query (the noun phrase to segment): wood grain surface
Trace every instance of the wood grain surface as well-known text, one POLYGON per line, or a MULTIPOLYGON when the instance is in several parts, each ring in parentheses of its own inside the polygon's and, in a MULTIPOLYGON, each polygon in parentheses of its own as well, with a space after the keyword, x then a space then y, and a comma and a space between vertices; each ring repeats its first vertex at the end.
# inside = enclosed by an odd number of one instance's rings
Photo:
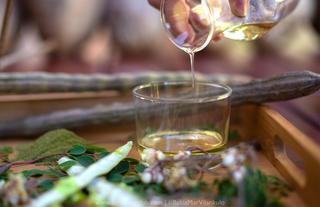
MULTIPOLYGON (((317 206, 318 199, 317 196, 320 191, 320 159, 319 148, 310 138, 305 135, 275 111, 265 106, 247 105, 233 108, 231 125, 232 130, 238 130, 241 140, 248 141, 255 139, 259 140, 262 145, 263 151, 258 153, 257 160, 255 165, 267 173, 282 177, 286 180, 293 186, 295 190, 284 202, 289 206, 309 206, 313 207, 317 206), (290 148, 290 152, 299 157, 299 159, 291 159, 288 153, 285 153, 283 146, 290 148)), ((85 128, 75 131, 81 136, 88 140, 91 143, 105 147, 112 150, 129 140, 134 140, 135 132, 135 128, 134 124, 126 124, 126 125, 90 127, 85 128)), ((1 146, 7 145, 14 146, 22 143, 31 142, 30 138, 20 137, 13 137, 0 141, 1 146)), ((138 158, 139 154, 135 148, 129 155, 138 158)))

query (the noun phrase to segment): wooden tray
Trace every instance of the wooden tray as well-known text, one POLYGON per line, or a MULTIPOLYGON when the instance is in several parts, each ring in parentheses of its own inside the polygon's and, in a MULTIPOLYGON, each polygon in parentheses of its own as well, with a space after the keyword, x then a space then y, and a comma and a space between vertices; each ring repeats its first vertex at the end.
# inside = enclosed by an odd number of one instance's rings
MULTIPOLYGON (((231 128, 238 131, 242 140, 247 141, 255 139, 259 140, 262 146, 262 152, 258 154, 257 166, 267 173, 279 176, 285 179, 293 186, 296 191, 283 201, 289 206, 309 206, 314 207, 318 206, 318 196, 320 192, 320 149, 310 138, 305 135, 279 114, 275 111, 266 106, 244 105, 246 106, 236 107, 232 108, 231 128)), ((10 119, 75 107, 89 107, 98 104, 116 101, 126 101, 130 100, 130 96, 123 96, 116 92, 100 92, 98 93, 68 94, 48 94, 20 96, 21 95, 0 96, 0 117, 1 121, 10 119)), ((82 128, 74 131, 80 135, 93 143, 101 145, 111 150, 123 144, 134 136, 134 123, 123 125, 113 125, 82 128)), ((11 137, 9 138, 0 140, 0 146, 7 145, 13 146, 19 143, 29 142, 31 138, 19 137, 11 137)), ((132 150, 131 156, 138 157, 137 150, 132 150)))

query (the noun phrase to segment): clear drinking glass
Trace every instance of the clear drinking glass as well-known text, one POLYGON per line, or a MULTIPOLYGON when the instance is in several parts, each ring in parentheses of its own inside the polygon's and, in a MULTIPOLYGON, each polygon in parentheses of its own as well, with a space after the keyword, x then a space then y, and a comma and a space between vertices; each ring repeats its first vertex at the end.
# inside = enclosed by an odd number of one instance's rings
POLYGON ((143 158, 143 150, 147 148, 153 148, 161 151, 168 155, 174 155, 180 151, 189 150, 196 154, 207 152, 212 153, 221 151, 227 144, 229 126, 230 110, 230 101, 231 89, 227 86, 218 84, 199 82, 193 87, 191 82, 157 82, 136 87, 133 92, 136 110, 136 125, 137 141, 140 153, 143 158))

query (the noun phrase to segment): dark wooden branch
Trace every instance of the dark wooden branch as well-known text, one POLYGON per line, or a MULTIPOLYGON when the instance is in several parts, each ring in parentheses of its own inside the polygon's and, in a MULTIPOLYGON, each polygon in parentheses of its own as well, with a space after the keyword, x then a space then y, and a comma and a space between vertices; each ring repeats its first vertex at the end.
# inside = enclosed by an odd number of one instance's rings
POLYGON ((252 103, 260 103, 282 101, 289 100, 305 96, 314 93, 320 89, 320 74, 315 73, 307 71, 302 71, 300 72, 293 72, 287 73, 268 79, 254 80, 246 84, 238 85, 235 87, 233 87, 232 102, 233 104, 252 103))
MULTIPOLYGON (((111 105, 99 105, 89 109, 74 109, 54 112, 52 113, 28 117, 21 119, 0 123, 0 137, 17 136, 26 136, 38 134, 54 129, 61 128, 75 129, 92 125, 106 125, 132 122, 134 119, 134 114, 135 112, 133 103, 115 103, 111 105)), ((256 80, 249 83, 235 86, 232 87, 233 91, 231 98, 231 104, 234 106, 247 103, 255 103, 257 104, 276 101, 281 101, 288 100, 312 94, 320 89, 320 75, 310 72, 297 72, 293 73, 289 73, 269 79, 263 80, 256 80)), ((152 109, 146 109, 144 113, 157 113, 162 108, 154 108, 152 109)))
POLYGON ((6 3, 6 5, 2 25, 0 36, 0 58, 4 53, 5 47, 5 43, 8 29, 9 21, 11 16, 13 4, 13 0, 7 0, 6 3))
MULTIPOLYGON (((129 73, 122 73, 110 75, 104 74, 85 75, 83 74, 70 74, 58 73, 34 72, 32 73, 0 73, 0 93, 9 94, 20 94, 39 93, 62 92, 80 92, 114 90, 130 90, 135 86, 153 81, 166 81, 170 80, 185 81, 191 80, 191 76, 189 72, 151 72, 129 73)), ((229 84, 235 84, 247 82, 251 79, 246 76, 236 75, 232 76, 220 74, 205 74, 196 73, 197 80, 213 82, 226 82, 229 84)))

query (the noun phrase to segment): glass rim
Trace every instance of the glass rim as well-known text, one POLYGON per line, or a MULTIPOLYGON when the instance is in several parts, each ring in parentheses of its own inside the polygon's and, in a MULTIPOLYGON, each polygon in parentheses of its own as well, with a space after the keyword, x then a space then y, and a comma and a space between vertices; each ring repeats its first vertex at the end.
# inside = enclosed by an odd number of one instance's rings
POLYGON ((197 82, 196 85, 202 85, 211 87, 215 88, 219 88, 224 90, 226 91, 221 94, 217 95, 211 95, 207 97, 197 98, 193 98, 195 97, 185 99, 177 98, 152 97, 149 95, 145 95, 139 92, 139 90, 149 88, 155 85, 162 86, 185 86, 187 85, 192 86, 192 82, 188 81, 154 81, 156 82, 152 82, 136 86, 132 91, 134 97, 144 100, 146 100, 154 102, 160 102, 181 103, 181 102, 188 103, 207 103, 215 101, 219 101, 224 100, 230 98, 232 91, 231 87, 225 84, 208 82, 197 82))

